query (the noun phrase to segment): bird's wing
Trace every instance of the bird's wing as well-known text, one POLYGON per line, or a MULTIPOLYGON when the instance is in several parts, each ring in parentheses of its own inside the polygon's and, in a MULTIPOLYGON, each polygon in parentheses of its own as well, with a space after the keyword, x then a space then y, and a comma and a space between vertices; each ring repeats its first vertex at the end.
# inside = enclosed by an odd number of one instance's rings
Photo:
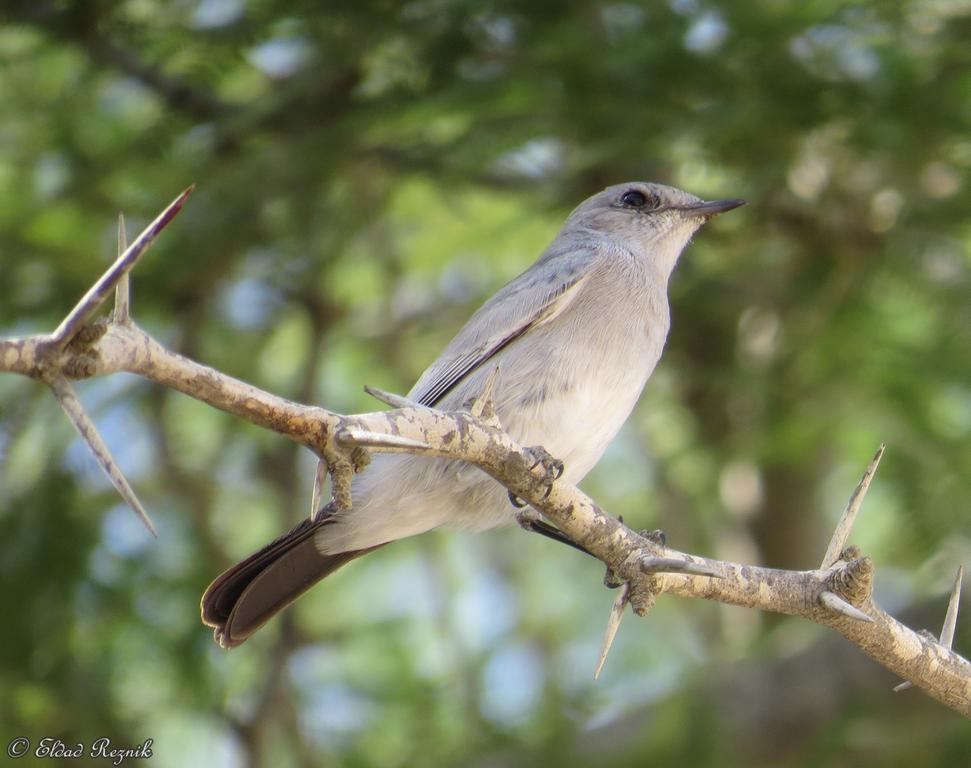
POLYGON ((582 264, 575 262, 562 265, 552 281, 527 271, 503 288, 475 313, 438 358, 424 373, 409 394, 409 398, 430 407, 435 405, 468 375, 524 334, 553 320, 573 302, 587 280, 588 273, 581 271, 582 264))

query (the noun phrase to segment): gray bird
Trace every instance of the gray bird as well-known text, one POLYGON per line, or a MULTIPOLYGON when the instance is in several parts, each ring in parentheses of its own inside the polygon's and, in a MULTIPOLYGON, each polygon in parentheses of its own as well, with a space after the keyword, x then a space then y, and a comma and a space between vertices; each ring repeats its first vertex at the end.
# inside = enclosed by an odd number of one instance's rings
MULTIPOLYGON (((558 235, 534 264, 492 296, 469 320, 409 392, 408 399, 443 410, 456 409, 480 392, 488 376, 499 366, 492 395, 501 424, 520 445, 542 447, 561 462, 563 480, 576 484, 594 466, 629 415, 661 355, 669 328, 668 281, 680 254, 695 231, 709 218, 744 204, 737 198, 707 202, 673 187, 637 182, 612 186, 584 201, 571 213, 558 235)), ((442 526, 481 531, 517 519, 502 486, 476 468, 461 462, 402 454, 382 454, 352 482, 353 508, 341 511, 331 505, 220 575, 208 588, 201 601, 203 623, 214 627, 215 640, 225 647, 237 646, 304 591, 349 561, 390 542, 442 526)), ((539 526, 555 536, 556 528, 539 526)))

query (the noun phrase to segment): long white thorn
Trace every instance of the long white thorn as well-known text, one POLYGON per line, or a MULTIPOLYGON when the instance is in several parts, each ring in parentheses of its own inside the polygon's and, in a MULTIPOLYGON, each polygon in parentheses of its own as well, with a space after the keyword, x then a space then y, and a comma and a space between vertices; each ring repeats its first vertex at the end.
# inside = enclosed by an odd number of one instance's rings
POLYGON ((59 376, 53 376, 47 382, 51 387, 57 399, 74 427, 89 447, 116 489, 136 513, 153 536, 157 537, 157 531, 149 516, 129 484, 93 422, 88 416, 67 380, 59 376))
POLYGON ((324 459, 318 459, 315 470, 315 475, 312 493, 310 516, 312 520, 320 510, 324 484, 328 476, 328 468, 324 459))
POLYGON ((705 564, 673 558, 666 558, 650 556, 642 556, 639 562, 639 566, 642 572, 651 574, 664 573, 675 573, 704 576, 721 579, 725 578, 725 574, 705 564))
POLYGON ((956 575, 939 641, 944 647, 949 649, 952 647, 958 614, 962 586, 963 574, 963 566, 959 566, 956 575))
POLYGON ((470 413, 477 418, 481 418, 485 413, 487 408, 491 403, 494 387, 500 371, 500 366, 497 364, 490 373, 483 386, 482 390, 475 398, 470 409, 470 413))
POLYGON ((611 648, 623 617, 629 598, 629 584, 624 583, 613 603, 606 628, 599 658, 594 674, 594 679, 598 679, 603 668, 608 654, 611 648))
MULTIPOLYGON (((114 322, 126 326, 130 321, 130 275, 126 272, 119 280, 115 288, 115 299, 113 315, 114 322)), ((127 249, 127 236, 124 215, 119 212, 118 223, 118 259, 122 256, 127 249)))
MULTIPOLYGON (((951 650, 958 615, 963 575, 963 566, 959 566, 956 575, 939 640, 940 645, 951 650)), ((913 684, 909 681, 905 681, 892 688, 893 692, 899 692, 911 688, 913 684)))
POLYGON ((364 388, 365 392, 380 401, 395 408, 427 407, 419 403, 402 396, 382 390, 365 384, 364 388))
POLYGON ((865 496, 879 464, 885 451, 885 444, 881 444, 878 450, 868 466, 850 498, 840 518, 822 561, 821 569, 827 569, 839 560, 840 556, 843 551, 865 496))
POLYGON ((828 609, 846 616, 855 620, 871 623, 873 623, 873 619, 865 613, 831 591, 823 591, 819 596, 820 603, 828 609))
POLYGON ((128 273, 171 220, 176 216, 194 187, 189 187, 174 200, 124 251, 79 301, 54 332, 50 338, 63 349, 104 301, 109 293, 124 275, 128 273))
POLYGON ((347 428, 340 431, 337 435, 338 443, 358 445, 375 448, 421 449, 428 450, 432 447, 426 443, 397 435, 383 434, 352 428, 347 428))

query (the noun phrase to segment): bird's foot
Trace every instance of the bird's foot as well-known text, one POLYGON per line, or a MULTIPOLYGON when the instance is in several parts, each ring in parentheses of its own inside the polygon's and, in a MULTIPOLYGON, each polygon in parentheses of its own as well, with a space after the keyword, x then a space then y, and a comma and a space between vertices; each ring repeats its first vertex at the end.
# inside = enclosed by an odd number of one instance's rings
MULTIPOLYGON (((536 533, 569 546, 594 557, 586 548, 575 542, 559 529, 543 520, 539 512, 525 504, 515 514, 515 518, 518 524, 525 530, 536 533)), ((517 498, 510 494, 511 499, 517 498)))
POLYGON ((657 529, 653 530, 642 530, 637 533, 658 546, 662 547, 666 546, 666 535, 661 529, 657 529))
MULTIPOLYGON (((547 486, 544 494, 544 498, 548 497, 552 489, 553 483, 563 475, 564 465, 562 461, 553 457, 543 446, 532 446, 524 449, 527 455, 533 462, 530 466, 530 471, 534 473, 537 467, 541 468, 540 480, 547 486)), ((509 491, 509 498, 512 505, 520 509, 527 507, 527 502, 509 491)))
POLYGON ((553 482, 561 477, 564 471, 564 463, 560 460, 553 457, 546 449, 541 446, 526 447, 525 452, 534 460, 529 471, 533 471, 538 467, 542 466, 543 474, 542 481, 551 487, 553 482))

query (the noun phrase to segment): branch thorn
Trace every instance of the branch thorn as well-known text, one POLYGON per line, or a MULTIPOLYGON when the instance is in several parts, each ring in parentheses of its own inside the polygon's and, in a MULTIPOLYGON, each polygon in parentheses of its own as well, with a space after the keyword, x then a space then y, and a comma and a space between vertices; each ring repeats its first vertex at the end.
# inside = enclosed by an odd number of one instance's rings
POLYGON ((642 572, 647 574, 670 573, 705 576, 720 579, 726 578, 723 573, 706 564, 687 560, 650 556, 641 556, 639 560, 639 566, 642 572))
POLYGON ((337 441, 342 444, 356 445, 374 448, 395 449, 432 449, 427 443, 396 435, 376 433, 351 427, 342 429, 336 435, 337 441))
POLYGON ((500 371, 500 366, 497 364, 490 373, 485 382, 481 391, 474 399, 469 410, 473 417, 488 419, 494 416, 494 409, 492 401, 493 390, 500 371))
MULTIPOLYGON (((952 648, 959 607, 963 576, 963 566, 959 566, 955 577, 943 626, 938 643, 948 650, 952 648)), ((910 688, 913 684, 909 681, 905 681, 892 688, 893 692, 900 692, 910 688)))
POLYGON ((402 396, 373 387, 365 384, 364 391, 376 399, 394 408, 401 408, 426 407, 419 403, 402 396))
MULTIPOLYGON (((114 322, 124 325, 130 323, 130 280, 129 273, 124 273, 115 287, 115 300, 113 316, 114 322)), ((119 213, 118 220, 118 258, 121 258, 128 246, 125 221, 123 213, 119 213)))
POLYGON ((87 444, 116 489, 137 514, 152 535, 157 538, 157 531, 148 514, 134 492, 97 430, 96 426, 84 410, 73 389, 65 378, 58 376, 51 376, 47 381, 59 403, 80 436, 87 444))
POLYGON ((599 659, 595 669, 594 676, 595 680, 599 678, 623 617, 625 609, 628 603, 630 587, 626 582, 613 602, 608 622, 606 627, 599 659))
POLYGON ((124 251, 80 300, 52 334, 51 341, 63 349, 105 300, 108 294, 133 267, 162 231, 178 213, 195 187, 191 186, 177 197, 124 251))
POLYGON ((819 597, 819 601, 822 605, 830 610, 841 614, 858 621, 873 623, 873 619, 868 615, 831 591, 827 590, 820 593, 819 597))
POLYGON ((840 555, 844 549, 856 518, 874 475, 885 451, 886 445, 882 443, 866 469, 860 481, 853 492, 840 518, 822 561, 821 568, 827 569, 840 559, 840 555))
POLYGON ((311 519, 315 518, 322 505, 321 502, 324 484, 328 475, 328 468, 326 463, 322 458, 317 460, 311 503, 311 510, 310 515, 311 519))
POLYGON ((941 645, 948 649, 952 648, 959 608, 963 576, 963 566, 959 566, 957 571, 952 589, 946 614, 939 641, 941 645))

